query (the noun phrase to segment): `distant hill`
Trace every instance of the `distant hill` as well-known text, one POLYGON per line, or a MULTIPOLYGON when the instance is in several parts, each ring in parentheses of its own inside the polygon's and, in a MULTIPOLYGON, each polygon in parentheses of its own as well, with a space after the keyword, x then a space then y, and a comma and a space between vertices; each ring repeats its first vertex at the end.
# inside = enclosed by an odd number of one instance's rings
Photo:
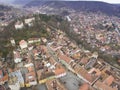
POLYGON ((0 3, 9 4, 13 3, 14 0, 0 0, 0 3))
POLYGON ((0 11, 7 11, 11 10, 11 7, 10 6, 0 5, 0 11))
POLYGON ((36 6, 40 7, 45 6, 51 7, 56 9, 57 8, 59 9, 63 7, 76 10, 77 11, 82 11, 95 12, 99 12, 99 11, 108 15, 111 15, 120 16, 120 5, 111 4, 103 2, 91 1, 40 1, 36 0, 38 1, 31 1, 31 2, 26 4, 24 7, 27 7, 25 8, 33 6, 38 7, 36 6))
POLYGON ((20 5, 24 5, 34 0, 14 0, 13 3, 14 4, 20 5))
POLYGON ((12 7, 3 5, 0 5, 0 17, 4 16, 4 12, 6 12, 11 11, 12 7))

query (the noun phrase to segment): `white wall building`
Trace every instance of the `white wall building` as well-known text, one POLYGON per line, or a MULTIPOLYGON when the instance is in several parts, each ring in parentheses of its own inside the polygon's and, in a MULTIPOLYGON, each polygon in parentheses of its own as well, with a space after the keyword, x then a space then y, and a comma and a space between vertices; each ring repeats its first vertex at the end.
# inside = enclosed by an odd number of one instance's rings
POLYGON ((29 25, 27 26, 32 26, 33 23, 32 22, 36 19, 34 17, 32 18, 25 19, 25 24, 29 25))
POLYGON ((22 29, 24 26, 23 22, 16 22, 15 27, 15 29, 19 30, 17 29, 22 29))
POLYGON ((22 60, 22 59, 19 52, 17 51, 13 51, 14 57, 14 62, 17 63, 21 62, 22 60))
POLYGON ((21 49, 24 49, 28 47, 28 45, 26 41, 25 40, 21 40, 19 43, 21 49))

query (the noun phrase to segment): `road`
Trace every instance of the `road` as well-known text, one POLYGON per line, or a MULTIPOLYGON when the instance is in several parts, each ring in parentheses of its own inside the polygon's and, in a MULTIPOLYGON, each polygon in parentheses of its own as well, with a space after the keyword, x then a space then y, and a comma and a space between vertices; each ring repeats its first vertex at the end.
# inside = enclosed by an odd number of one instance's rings
POLYGON ((52 51, 49 45, 47 45, 48 50, 51 55, 52 57, 53 55, 54 60, 57 60, 55 61, 65 66, 67 70, 70 70, 74 75, 75 73, 80 80, 81 78, 81 81, 88 82, 89 83, 86 79, 74 71, 75 70, 71 68, 71 66, 62 60, 58 60, 58 57, 54 54, 56 53, 52 51))

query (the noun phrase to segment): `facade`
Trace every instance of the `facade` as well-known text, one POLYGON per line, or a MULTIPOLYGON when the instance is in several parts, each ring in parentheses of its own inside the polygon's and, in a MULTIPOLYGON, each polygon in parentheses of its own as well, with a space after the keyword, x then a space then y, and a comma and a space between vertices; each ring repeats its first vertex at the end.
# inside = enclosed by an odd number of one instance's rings
POLYGON ((36 19, 34 18, 27 18, 29 19, 25 19, 25 24, 29 25, 27 26, 32 26, 34 24, 32 22, 36 19))
POLYGON ((23 22, 18 21, 15 25, 15 29, 18 30, 18 29, 22 29, 24 26, 23 22))
POLYGON ((10 41, 13 47, 14 46, 16 45, 16 44, 14 39, 12 38, 11 37, 10 41))

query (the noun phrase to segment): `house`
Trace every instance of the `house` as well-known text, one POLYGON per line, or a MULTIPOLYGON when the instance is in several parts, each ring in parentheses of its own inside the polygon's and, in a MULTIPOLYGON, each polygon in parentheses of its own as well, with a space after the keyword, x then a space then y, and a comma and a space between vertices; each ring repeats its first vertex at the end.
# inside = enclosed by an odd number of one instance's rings
POLYGON ((19 83, 15 83, 14 85, 8 85, 10 89, 11 90, 20 90, 20 86, 19 83))
POLYGON ((19 43, 21 49, 24 49, 28 47, 28 45, 26 41, 25 40, 21 40, 19 43))
POLYGON ((40 80, 41 79, 42 71, 40 70, 37 71, 38 80, 40 80))
POLYGON ((61 65, 57 64, 55 70, 52 71, 55 73, 56 78, 58 78, 62 77, 66 75, 66 71, 65 70, 61 65))
POLYGON ((84 81, 90 84, 97 78, 97 76, 93 76, 89 73, 88 72, 88 71, 79 65, 75 65, 73 69, 75 70, 75 72, 79 74, 80 76, 81 74, 81 79, 82 77, 84 81))
POLYGON ((25 77, 25 82, 27 87, 29 87, 33 85, 37 85, 37 82, 35 72, 30 72, 26 74, 25 77))
POLYGON ((90 86, 88 83, 84 83, 84 84, 80 86, 79 90, 96 90, 91 87, 90 86))
POLYGON ((99 69, 93 68, 87 73, 89 73, 93 75, 100 76, 101 75, 101 71, 99 69))
POLYGON ((8 76, 7 72, 2 69, 0 71, 0 84, 3 84, 8 81, 8 76))
POLYGON ((29 18, 24 20, 25 22, 25 24, 29 25, 27 26, 32 26, 34 24, 31 22, 35 21, 35 20, 34 16, 33 18, 29 18))
POLYGON ((28 70, 30 72, 34 71, 34 67, 33 63, 28 63, 30 64, 26 64, 25 66, 28 70))
POLYGON ((109 77, 105 79, 103 83, 109 86, 113 83, 114 79, 115 80, 113 76, 110 75, 109 77))
POLYGON ((94 52, 92 55, 92 57, 96 58, 97 60, 98 56, 98 52, 94 52))
POLYGON ((66 16, 67 19, 70 23, 71 19, 69 16, 66 16))
POLYGON ((22 29, 24 26, 23 22, 18 21, 17 23, 16 21, 15 28, 16 29, 19 30, 17 29, 22 29))
POLYGON ((46 43, 47 41, 47 39, 43 37, 41 38, 43 43, 46 43))
POLYGON ((46 82, 47 90, 68 90, 63 86, 65 85, 60 84, 58 80, 54 79, 50 80, 49 80, 46 82))
POLYGON ((100 90, 118 90, 118 88, 116 87, 111 87, 107 85, 100 81, 97 81, 94 86, 96 88, 100 90))
POLYGON ((21 55, 20 57, 20 52, 16 51, 13 51, 14 57, 14 62, 17 63, 21 62, 22 60, 21 55))
POLYGON ((31 38, 29 39, 28 40, 28 44, 36 43, 41 41, 41 39, 39 38, 31 38))
POLYGON ((90 58, 84 57, 83 57, 80 62, 81 65, 86 65, 88 63, 89 59, 90 58))
POLYGON ((69 63, 73 60, 71 58, 65 55, 60 54, 59 57, 60 60, 64 60, 66 63, 71 64, 69 63))
POLYGON ((91 57, 89 61, 85 66, 85 68, 88 69, 92 68, 96 63, 97 61, 97 59, 93 57, 92 58, 91 57))
POLYGON ((13 47, 14 45, 15 47, 15 43, 16 44, 14 39, 12 38, 11 37, 10 41, 13 47))

